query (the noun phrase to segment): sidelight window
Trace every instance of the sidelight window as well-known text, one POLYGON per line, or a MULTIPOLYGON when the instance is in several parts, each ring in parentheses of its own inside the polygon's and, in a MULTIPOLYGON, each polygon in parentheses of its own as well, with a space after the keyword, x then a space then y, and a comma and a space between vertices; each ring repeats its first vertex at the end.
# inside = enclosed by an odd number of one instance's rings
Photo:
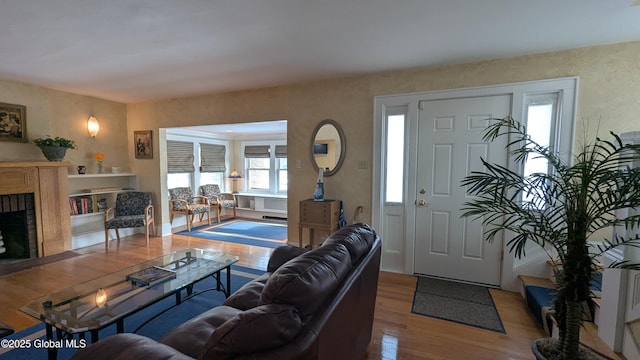
POLYGON ((385 190, 385 199, 386 203, 404 203, 404 183, 405 179, 404 162, 405 138, 405 114, 389 114, 386 119, 386 127, 387 133, 385 150, 386 148, 385 161, 386 165, 385 172, 385 179, 386 183, 385 190))
MULTIPOLYGON (((533 141, 543 146, 548 147, 557 148, 556 136, 558 125, 557 117, 558 109, 558 93, 529 95, 525 96, 525 113, 527 133, 533 141)), ((525 176, 530 176, 536 173, 542 173, 547 174, 550 170, 548 161, 543 158, 531 156, 525 162, 523 171, 525 176)), ((530 194, 523 194, 523 202, 529 202, 535 198, 530 194)), ((543 208, 546 204, 542 203, 532 204, 527 205, 537 208, 543 208)))

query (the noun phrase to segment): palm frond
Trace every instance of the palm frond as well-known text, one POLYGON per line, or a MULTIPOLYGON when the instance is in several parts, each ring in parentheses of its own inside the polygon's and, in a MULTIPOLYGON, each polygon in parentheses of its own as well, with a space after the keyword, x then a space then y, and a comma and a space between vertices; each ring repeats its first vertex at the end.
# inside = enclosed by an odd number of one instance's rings
MULTIPOLYGON (((589 296, 589 285, 597 256, 621 246, 640 247, 640 235, 628 236, 616 233, 612 238, 595 244, 589 243, 587 239, 609 228, 632 230, 640 229, 640 215, 622 215, 627 208, 640 208, 640 168, 633 166, 640 162, 640 145, 627 145, 616 133, 611 133, 611 139, 596 138, 593 142, 581 146, 570 159, 565 159, 552 147, 538 144, 528 134, 525 126, 509 116, 503 119, 489 119, 489 124, 482 138, 489 142, 506 136, 506 148, 512 161, 523 168, 526 161, 536 159, 544 159, 550 170, 546 172, 521 175, 521 169, 513 170, 505 166, 490 163, 481 158, 483 170, 471 172, 462 182, 471 198, 462 205, 462 216, 476 218, 482 222, 487 241, 494 241, 506 233, 511 234, 504 244, 511 254, 519 258, 524 257, 529 244, 537 244, 550 256, 557 257, 562 264, 562 270, 559 274, 558 293, 556 305, 567 318, 559 319, 561 337, 578 339, 574 325, 582 320, 580 312, 566 311, 569 307, 581 302, 589 296)), ((640 270, 640 264, 624 260, 612 266, 640 270)))

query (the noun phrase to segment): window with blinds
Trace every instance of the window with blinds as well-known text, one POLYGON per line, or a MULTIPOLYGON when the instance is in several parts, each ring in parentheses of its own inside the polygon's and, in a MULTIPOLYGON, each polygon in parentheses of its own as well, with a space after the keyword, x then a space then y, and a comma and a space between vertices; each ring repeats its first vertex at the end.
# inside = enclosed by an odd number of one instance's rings
POLYGON ((277 171, 277 178, 276 182, 278 186, 277 192, 286 192, 288 189, 288 179, 287 170, 288 172, 287 163, 287 145, 275 145, 275 152, 277 171))
POLYGON ((178 173, 192 173, 195 171, 194 162, 194 144, 190 142, 175 141, 169 140, 167 142, 167 170, 169 174, 178 173))
POLYGON ((244 155, 245 161, 246 179, 245 183, 248 191, 265 192, 272 193, 285 194, 287 190, 288 179, 287 174, 287 145, 274 144, 269 145, 255 144, 244 146, 244 155))
POLYGON ((286 158, 287 156, 287 146, 285 145, 276 145, 275 148, 275 157, 278 158, 286 158))
POLYGON ((226 146, 213 144, 201 143, 200 146, 200 172, 225 172, 226 170, 225 157, 226 159, 226 146))
POLYGON ((263 145, 254 146, 245 146, 244 153, 245 158, 270 158, 270 147, 269 145, 261 146, 263 145))

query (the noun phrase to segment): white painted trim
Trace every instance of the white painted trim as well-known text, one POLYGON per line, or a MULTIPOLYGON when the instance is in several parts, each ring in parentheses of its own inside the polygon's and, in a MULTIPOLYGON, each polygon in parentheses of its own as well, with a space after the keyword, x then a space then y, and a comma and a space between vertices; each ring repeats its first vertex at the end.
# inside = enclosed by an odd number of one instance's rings
MULTIPOLYGON (((410 135, 408 141, 410 150, 405 154, 409 155, 417 145, 416 131, 419 103, 424 100, 438 100, 469 97, 487 96, 503 94, 512 94, 512 114, 517 119, 524 119, 524 95, 543 92, 560 91, 560 104, 559 113, 561 119, 571 119, 571 129, 560 128, 562 138, 558 141, 561 147, 561 153, 571 154, 574 145, 575 119, 577 106, 578 84, 578 77, 562 78, 484 86, 433 91, 427 92, 374 96, 374 115, 373 124, 374 128, 372 178, 372 224, 380 234, 384 232, 383 223, 383 185, 381 180, 383 175, 383 152, 385 108, 399 106, 409 106, 407 131, 410 135), (566 99, 570 106, 561 106, 566 99)), ((412 205, 414 198, 407 198, 406 221, 407 227, 405 242, 405 273, 413 275, 414 267, 413 260, 415 241, 415 233, 409 229, 415 229, 415 209, 412 205)), ((501 279, 501 287, 512 288, 517 274, 514 268, 515 264, 513 257, 505 255, 502 266, 501 279)), ((416 161, 410 160, 408 164, 408 189, 415 189, 415 181, 416 161)), ((511 161, 508 166, 513 169, 517 166, 511 161)), ((505 243, 505 254, 509 253, 505 243)), ((380 266, 384 270, 384 263, 380 266)), ((521 262, 519 266, 526 264, 521 262)))

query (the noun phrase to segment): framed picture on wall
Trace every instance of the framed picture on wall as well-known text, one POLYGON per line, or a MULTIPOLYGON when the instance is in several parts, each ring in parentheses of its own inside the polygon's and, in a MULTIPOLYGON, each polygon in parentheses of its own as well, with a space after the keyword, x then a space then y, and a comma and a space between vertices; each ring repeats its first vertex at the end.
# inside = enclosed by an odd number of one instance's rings
POLYGON ((153 155, 152 130, 145 130, 143 131, 134 131, 134 139, 135 159, 152 159, 153 155))
POLYGON ((22 105, 9 104, 5 103, 0 103, 0 141, 27 142, 26 129, 26 107, 22 105))

